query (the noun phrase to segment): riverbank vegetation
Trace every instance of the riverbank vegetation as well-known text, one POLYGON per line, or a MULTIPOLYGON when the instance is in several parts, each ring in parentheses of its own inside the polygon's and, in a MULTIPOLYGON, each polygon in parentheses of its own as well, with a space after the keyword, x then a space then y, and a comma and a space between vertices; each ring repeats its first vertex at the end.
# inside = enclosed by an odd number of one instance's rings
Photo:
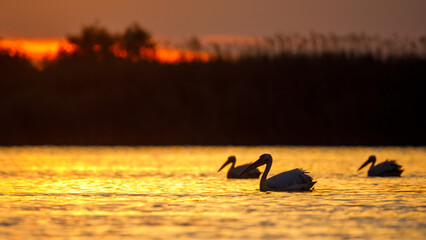
POLYGON ((10 54, 6 49, 0 52, 0 145, 45 144, 73 145, 154 145, 196 144, 211 145, 266 145, 273 144, 296 145, 424 145, 426 131, 424 114, 426 82, 426 37, 412 41, 391 42, 360 34, 344 36, 313 34, 307 37, 278 35, 237 44, 233 43, 206 43, 194 36, 184 46, 195 55, 172 63, 156 61, 157 45, 148 32, 134 23, 121 34, 112 34, 105 28, 95 25, 85 26, 79 34, 68 36, 68 41, 75 45, 75 52, 61 52, 55 60, 45 62, 41 69, 33 66, 24 56, 10 54))

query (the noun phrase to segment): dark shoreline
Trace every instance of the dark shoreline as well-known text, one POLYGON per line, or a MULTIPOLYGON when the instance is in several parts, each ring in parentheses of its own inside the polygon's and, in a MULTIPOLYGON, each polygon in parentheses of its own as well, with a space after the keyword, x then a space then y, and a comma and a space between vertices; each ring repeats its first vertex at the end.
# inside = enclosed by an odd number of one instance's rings
POLYGON ((426 58, 421 55, 392 55, 383 59, 371 53, 341 52, 323 52, 319 54, 279 52, 274 55, 260 53, 233 59, 218 58, 207 62, 198 61, 170 64, 142 59, 135 60, 115 57, 111 52, 91 52, 91 48, 86 46, 82 51, 69 55, 60 56, 56 61, 48 62, 42 70, 38 70, 27 60, 17 55, 12 57, 6 52, 0 52, 0 145, 41 145, 45 144, 64 145, 285 145, 414 145, 419 146, 426 145, 426 58))

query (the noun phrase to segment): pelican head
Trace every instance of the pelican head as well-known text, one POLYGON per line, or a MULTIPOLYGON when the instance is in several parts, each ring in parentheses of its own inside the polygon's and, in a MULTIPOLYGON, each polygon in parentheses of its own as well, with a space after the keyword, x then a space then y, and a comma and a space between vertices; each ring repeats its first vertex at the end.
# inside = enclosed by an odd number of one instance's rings
POLYGON ((220 171, 226 166, 231 163, 233 163, 234 166, 236 162, 236 157, 234 156, 229 156, 226 162, 222 165, 218 171, 218 172, 220 171))
POLYGON ((269 163, 267 162, 272 162, 272 156, 270 154, 264 153, 266 154, 262 154, 256 162, 252 164, 258 163, 258 167, 259 166, 269 163))
POLYGON ((376 157, 375 155, 371 155, 366 162, 362 165, 361 166, 358 170, 358 171, 365 167, 367 165, 372 162, 373 163, 373 167, 376 161, 376 157))

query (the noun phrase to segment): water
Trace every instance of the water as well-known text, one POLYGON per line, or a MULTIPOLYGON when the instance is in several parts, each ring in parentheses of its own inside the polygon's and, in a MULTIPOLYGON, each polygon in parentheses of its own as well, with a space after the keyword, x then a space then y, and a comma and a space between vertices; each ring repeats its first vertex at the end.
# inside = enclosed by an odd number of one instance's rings
POLYGON ((212 239, 423 239, 426 234, 426 181, 426 148, 388 148, 266 147, 6 147, 0 148, 0 239, 212 239), (259 155, 266 152, 271 153, 275 159, 269 176, 298 167, 308 170, 318 182, 313 192, 295 193, 277 192, 265 193, 259 192, 259 180, 227 180, 225 171, 217 173, 218 169, 232 153, 237 156, 237 165, 256 160, 259 155), (357 169, 373 152, 380 162, 387 158, 396 159, 405 169, 401 178, 367 178, 367 168, 357 173, 357 169))

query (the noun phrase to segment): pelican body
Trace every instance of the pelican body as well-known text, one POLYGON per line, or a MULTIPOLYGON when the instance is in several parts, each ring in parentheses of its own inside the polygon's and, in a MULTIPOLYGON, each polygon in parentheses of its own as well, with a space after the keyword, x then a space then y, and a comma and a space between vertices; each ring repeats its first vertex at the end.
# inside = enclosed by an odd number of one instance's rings
POLYGON ((376 159, 377 158, 373 155, 368 158, 368 159, 358 170, 358 171, 370 163, 372 163, 368 171, 368 176, 378 176, 380 177, 395 176, 399 177, 403 171, 403 170, 400 165, 395 162, 395 160, 387 160, 375 166, 376 159))
POLYGON ((253 169, 266 164, 266 167, 260 181, 260 191, 264 192, 267 191, 309 191, 317 181, 312 181, 312 177, 307 174, 308 172, 298 168, 278 174, 268 179, 267 180, 267 176, 271 168, 273 160, 271 154, 264 154, 259 157, 260 158, 244 170, 241 174, 244 174, 249 171, 253 169))
POLYGON ((227 176, 227 178, 239 178, 243 179, 252 178, 259 178, 259 177, 261 173, 257 168, 254 168, 247 172, 243 174, 240 174, 251 164, 246 164, 236 167, 235 168, 236 160, 235 156, 230 156, 226 162, 222 165, 218 172, 220 171, 226 166, 231 163, 232 163, 231 167, 228 171, 227 176))

